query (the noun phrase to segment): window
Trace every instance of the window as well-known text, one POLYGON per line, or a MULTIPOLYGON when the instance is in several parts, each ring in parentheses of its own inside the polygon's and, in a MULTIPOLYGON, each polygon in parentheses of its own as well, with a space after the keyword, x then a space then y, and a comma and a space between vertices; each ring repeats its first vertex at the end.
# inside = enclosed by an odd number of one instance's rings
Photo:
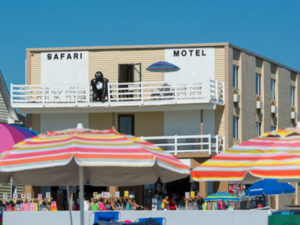
POLYGON ((238 117, 237 116, 233 116, 233 138, 239 139, 238 138, 238 117))
POLYGON ((256 136, 260 136, 261 134, 261 122, 256 122, 256 136))
POLYGON ((271 79, 271 100, 275 100, 275 79, 271 79))
POLYGON ((238 68, 240 68, 236 65, 233 65, 233 88, 238 88, 238 68))
POLYGON ((125 134, 134 135, 134 115, 119 115, 118 122, 118 124, 119 132, 125 134))
POLYGON ((295 106, 295 86, 290 86, 290 100, 291 106, 295 106))
POLYGON ((261 95, 261 74, 257 73, 256 74, 256 87, 255 85, 256 89, 256 95, 261 95))
POLYGON ((275 125, 271 125, 271 131, 275 131, 276 130, 276 126, 275 125))

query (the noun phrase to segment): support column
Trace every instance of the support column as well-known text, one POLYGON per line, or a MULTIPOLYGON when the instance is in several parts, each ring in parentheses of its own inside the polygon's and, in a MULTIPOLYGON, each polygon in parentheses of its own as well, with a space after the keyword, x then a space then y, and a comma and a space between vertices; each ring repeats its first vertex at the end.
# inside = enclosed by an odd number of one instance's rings
POLYGON ((201 197, 206 197, 208 194, 208 182, 199 182, 199 192, 201 197))
POLYGON ((220 182, 214 182, 214 191, 217 192, 228 192, 228 182, 226 181, 222 181, 220 182))
POLYGON ((119 190, 118 186, 109 186, 109 192, 111 195, 111 196, 115 197, 115 192, 119 190))

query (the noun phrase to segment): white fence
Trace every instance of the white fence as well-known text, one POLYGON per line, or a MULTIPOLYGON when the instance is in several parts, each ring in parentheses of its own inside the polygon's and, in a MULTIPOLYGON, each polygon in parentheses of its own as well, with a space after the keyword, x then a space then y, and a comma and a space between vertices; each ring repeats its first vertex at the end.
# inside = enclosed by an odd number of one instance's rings
MULTIPOLYGON (((103 104, 108 105, 124 106, 137 104, 138 105, 153 105, 161 103, 168 104, 202 103, 207 103, 224 104, 224 83, 217 81, 211 80, 203 83, 189 83, 183 84, 160 82, 143 82, 121 83, 108 83, 107 98, 103 104)), ((57 85, 53 86, 41 85, 17 85, 11 84, 11 103, 13 107, 27 107, 33 104, 40 104, 44 107, 51 106, 52 103, 57 107, 75 106, 80 105, 84 106, 93 103, 92 98, 92 92, 90 86, 84 85, 57 85)))
POLYGON ((179 153, 200 153, 205 152, 209 154, 214 153, 218 153, 224 150, 225 142, 225 136, 216 136, 208 134, 209 135, 198 135, 170 136, 142 137, 145 139, 167 151, 176 155, 179 153))

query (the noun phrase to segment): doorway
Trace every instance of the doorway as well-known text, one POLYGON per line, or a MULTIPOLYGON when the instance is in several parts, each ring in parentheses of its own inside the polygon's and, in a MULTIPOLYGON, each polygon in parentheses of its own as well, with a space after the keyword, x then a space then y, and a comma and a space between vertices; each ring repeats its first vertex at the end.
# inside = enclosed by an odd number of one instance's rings
POLYGON ((118 97, 122 100, 120 101, 130 101, 135 100, 136 97, 139 97, 140 93, 140 84, 134 84, 134 82, 140 82, 141 80, 141 64, 139 63, 137 64, 119 64, 119 75, 118 79, 119 85, 119 93, 123 93, 118 97), (121 84, 121 83, 125 83, 126 84, 121 84), (133 84, 128 84, 128 83, 132 83, 133 84))
POLYGON ((118 81, 119 83, 136 82, 140 82, 141 80, 141 64, 139 63, 135 64, 119 64, 119 74, 118 81))

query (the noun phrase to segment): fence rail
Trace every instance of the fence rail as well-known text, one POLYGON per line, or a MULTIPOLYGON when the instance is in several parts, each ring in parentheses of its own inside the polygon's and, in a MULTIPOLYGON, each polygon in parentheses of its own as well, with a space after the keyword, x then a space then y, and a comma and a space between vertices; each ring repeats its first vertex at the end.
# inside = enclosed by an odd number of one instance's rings
MULTIPOLYGON (((148 104, 148 105, 161 103, 170 104, 199 103, 203 102, 220 104, 224 104, 224 83, 210 79, 209 81, 200 83, 187 83, 185 84, 161 82, 141 82, 119 83, 108 82, 107 98, 105 100, 105 104, 123 106, 135 104, 148 104)), ((19 85, 11 84, 11 103, 13 107, 29 106, 33 104, 41 104, 46 107, 52 103, 59 107, 60 106, 64 107, 69 105, 88 104, 93 103, 91 87, 87 85, 57 85, 53 86, 45 85, 19 85)))
POLYGON ((207 134, 209 135, 190 135, 176 136, 178 135, 170 136, 154 136, 142 137, 145 139, 167 151, 176 155, 179 153, 200 153, 205 152, 209 154, 218 153, 224 150, 225 142, 225 136, 218 136, 207 134))

